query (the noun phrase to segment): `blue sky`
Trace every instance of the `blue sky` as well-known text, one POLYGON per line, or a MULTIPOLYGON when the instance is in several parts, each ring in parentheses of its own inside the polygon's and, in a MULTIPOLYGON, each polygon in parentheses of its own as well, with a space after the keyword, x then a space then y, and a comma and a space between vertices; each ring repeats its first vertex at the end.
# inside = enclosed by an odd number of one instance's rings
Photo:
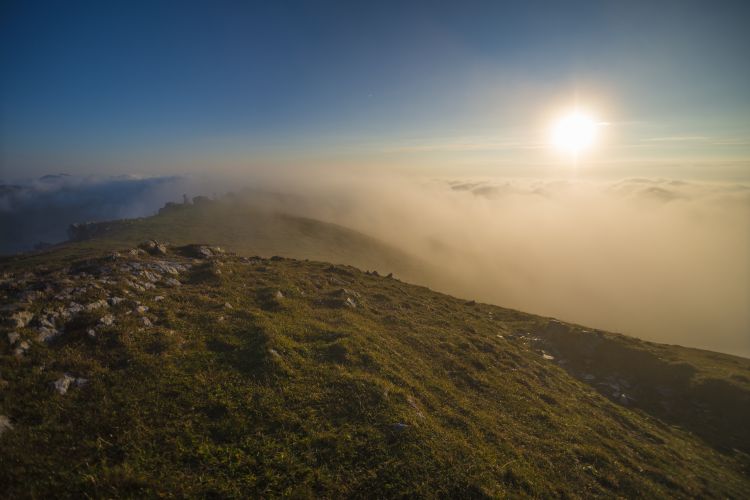
POLYGON ((448 171, 462 169, 502 175, 507 169, 554 164, 558 159, 545 150, 544 131, 557 111, 578 102, 606 123, 606 138, 590 162, 636 172, 657 164, 670 165, 676 176, 707 165, 719 177, 745 176, 750 158, 750 70, 746 53, 750 38, 745 26, 750 10, 745 2, 671 1, 623 2, 603 1, 437 2, 61 2, 8 1, 0 9, 0 178, 64 171, 72 173, 158 173, 196 169, 209 164, 235 169, 259 165, 335 163, 448 171))

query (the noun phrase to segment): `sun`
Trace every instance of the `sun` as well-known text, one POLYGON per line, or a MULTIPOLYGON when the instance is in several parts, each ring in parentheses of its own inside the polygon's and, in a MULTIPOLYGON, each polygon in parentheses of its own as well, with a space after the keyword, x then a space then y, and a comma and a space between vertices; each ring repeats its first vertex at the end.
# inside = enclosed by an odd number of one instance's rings
POLYGON ((598 134, 598 123, 591 115, 577 109, 562 116, 554 123, 551 133, 551 142, 557 149, 570 154, 577 155, 593 147, 596 141, 598 134))

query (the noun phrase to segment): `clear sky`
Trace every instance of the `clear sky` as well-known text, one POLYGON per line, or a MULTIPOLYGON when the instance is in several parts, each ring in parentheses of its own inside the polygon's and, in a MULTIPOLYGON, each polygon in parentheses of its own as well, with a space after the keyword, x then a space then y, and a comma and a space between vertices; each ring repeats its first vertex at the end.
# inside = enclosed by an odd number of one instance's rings
POLYGON ((705 176, 730 179, 747 178, 750 155, 750 3, 743 1, 546 1, 312 2, 70 1, 48 2, 7 0, 0 7, 0 179, 64 171, 70 173, 159 173, 223 166, 242 168, 260 165, 338 163, 357 168, 363 165, 516 175, 541 171, 561 160, 548 149, 545 134, 556 114, 577 103, 602 121, 601 142, 586 161, 595 169, 617 175, 705 176))

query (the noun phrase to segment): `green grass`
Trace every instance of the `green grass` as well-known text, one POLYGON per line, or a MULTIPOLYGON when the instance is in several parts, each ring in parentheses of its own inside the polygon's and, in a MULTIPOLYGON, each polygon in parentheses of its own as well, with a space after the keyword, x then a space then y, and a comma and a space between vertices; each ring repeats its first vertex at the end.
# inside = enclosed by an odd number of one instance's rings
MULTIPOLYGON (((581 375, 594 372, 600 381, 610 373, 639 380, 641 357, 632 366, 612 364, 617 352, 641 351, 670 365, 688 365, 686 380, 665 376, 662 384, 678 383, 689 397, 708 378, 730 384, 744 400, 706 399, 709 415, 716 419, 747 410, 749 360, 645 342, 570 325, 557 328, 548 319, 490 305, 476 304, 349 267, 287 259, 251 259, 229 256, 195 264, 178 289, 160 287, 130 295, 148 306, 154 327, 141 329, 129 301, 110 308, 117 322, 91 339, 85 334, 102 313, 88 313, 71 322, 60 340, 49 346, 34 343, 27 357, 15 360, 2 334, 0 414, 9 416, 15 428, 0 436, 0 489, 6 497, 193 497, 505 497, 743 497, 750 487, 746 441, 730 447, 710 434, 700 434, 685 413, 660 415, 656 403, 645 398, 628 407, 616 403, 581 375), (91 380, 61 397, 48 386, 64 372, 91 380), (344 306, 344 296, 354 297, 356 309, 344 306), (543 359, 542 350, 555 353, 556 360, 543 359)), ((45 262, 21 289, 71 276, 64 266, 138 237, 138 222, 115 239, 62 248, 51 253, 6 261, 2 270, 13 273, 2 292, 10 303, 20 276, 34 262, 45 262)), ((121 283, 88 289, 82 303, 114 294, 125 296, 121 283)), ((47 297, 31 307, 36 312, 58 305, 47 297)), ((154 257, 126 257, 118 260, 154 261, 154 257)), ((736 429, 726 429, 726 437, 741 439, 736 429)), ((23 338, 34 338, 31 329, 20 329, 23 338)), ((85 275, 76 279, 82 283, 96 279, 85 275)), ((167 258, 192 263, 172 253, 167 258)))

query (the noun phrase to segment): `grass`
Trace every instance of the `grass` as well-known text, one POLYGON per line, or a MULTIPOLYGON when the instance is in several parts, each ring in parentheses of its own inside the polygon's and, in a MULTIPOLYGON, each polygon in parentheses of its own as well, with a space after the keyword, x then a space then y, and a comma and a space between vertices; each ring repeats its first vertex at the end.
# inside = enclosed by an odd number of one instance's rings
MULTIPOLYGON (((229 256, 198 262, 172 253, 166 258, 194 265, 181 278, 183 286, 126 293, 116 267, 100 253, 138 236, 136 224, 116 239, 96 242, 101 248, 68 246, 42 256, 46 271, 37 268, 22 289, 68 278, 81 286, 109 276, 114 282, 88 286, 77 301, 85 303, 114 294, 128 299, 110 310, 117 320, 91 340, 86 333, 103 312, 87 313, 70 322, 64 335, 49 347, 35 343, 26 357, 15 359, 9 346, 0 347, 4 387, 0 392, 0 414, 9 416, 15 428, 0 436, 0 489, 8 497, 193 497, 506 497, 743 497, 750 487, 746 441, 730 446, 696 430, 690 412, 663 415, 647 397, 625 407, 582 376, 593 372, 599 381, 612 373, 638 381, 641 357, 613 366, 618 353, 643 352, 668 365, 687 365, 683 379, 665 376, 659 382, 694 396, 704 380, 721 380, 747 399, 748 360, 670 346, 663 346, 571 325, 557 326, 548 319, 499 307, 465 301, 351 267, 280 258, 266 259, 229 256), (89 379, 89 383, 62 396, 50 391, 50 383, 64 373, 89 379), (64 267, 82 256, 96 259, 92 269, 114 267, 111 276, 81 275, 64 267), (132 311, 136 300, 147 306, 155 326, 144 329, 132 311), (544 359, 542 351, 554 353, 556 360, 544 359)), ((22 275, 39 256, 5 261, 3 271, 12 273, 2 292, 11 303, 22 275)), ((747 400, 703 399, 711 419, 747 411, 747 400)), ((60 305, 47 297, 30 307, 35 313, 60 305)), ((154 262, 154 257, 128 255, 114 261, 154 262)), ((725 429, 726 439, 743 439, 738 429, 725 429)), ((34 338, 31 329, 20 329, 23 338, 34 338)))

